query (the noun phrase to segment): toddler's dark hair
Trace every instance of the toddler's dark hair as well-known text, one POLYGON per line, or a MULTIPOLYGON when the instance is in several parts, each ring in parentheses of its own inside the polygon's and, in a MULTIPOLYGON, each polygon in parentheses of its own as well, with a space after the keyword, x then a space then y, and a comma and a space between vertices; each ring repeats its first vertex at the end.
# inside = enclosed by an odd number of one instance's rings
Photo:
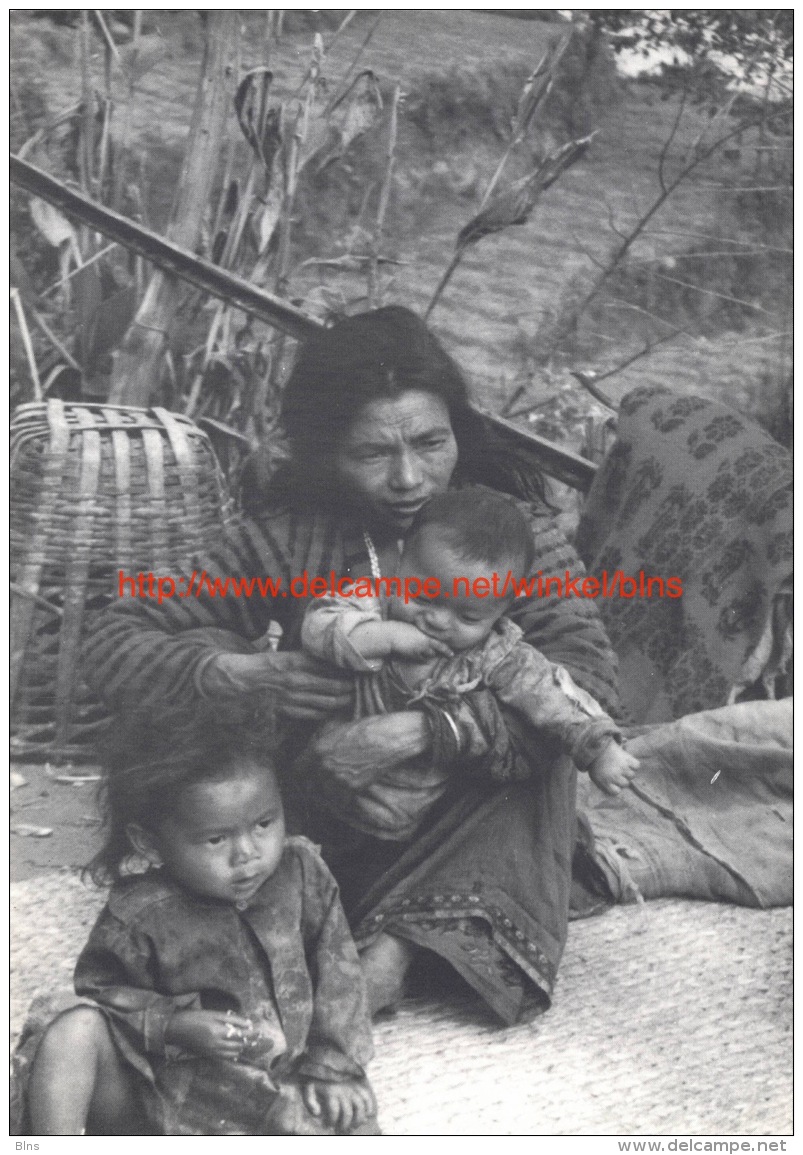
POLYGON ((105 844, 83 870, 96 885, 103 886, 119 880, 124 874, 123 865, 134 854, 125 829, 132 822, 151 830, 174 811, 183 792, 190 786, 200 782, 225 780, 232 776, 233 767, 245 758, 258 762, 269 773, 275 773, 268 735, 262 727, 229 724, 213 712, 203 717, 169 718, 133 713, 115 721, 99 750, 103 771, 98 796, 104 827, 105 844))
POLYGON ((529 573, 535 559, 535 547, 532 529, 522 511, 513 500, 483 487, 467 487, 449 490, 432 498, 417 514, 407 538, 408 545, 425 526, 436 526, 443 539, 460 558, 467 561, 482 563, 493 569, 502 562, 519 561, 521 577, 529 573))

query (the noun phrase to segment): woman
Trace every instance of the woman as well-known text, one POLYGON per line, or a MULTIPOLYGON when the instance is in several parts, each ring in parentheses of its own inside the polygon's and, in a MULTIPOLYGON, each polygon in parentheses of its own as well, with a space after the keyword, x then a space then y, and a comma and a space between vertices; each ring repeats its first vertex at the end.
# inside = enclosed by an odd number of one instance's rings
MULTIPOLYGON (((423 949, 446 959, 508 1024, 548 1004, 566 936, 574 829, 574 770, 506 721, 489 692, 476 689, 448 712, 426 708, 353 723, 352 728, 322 729, 310 744, 311 723, 350 715, 352 685, 299 653, 299 633, 305 602, 290 595, 315 575, 370 573, 369 555, 383 574, 392 574, 403 538, 420 506, 450 485, 482 482, 521 496, 521 477, 508 453, 498 454, 485 424, 469 407, 462 375, 423 323, 405 308, 390 307, 347 319, 318 334, 301 349, 286 389, 282 413, 292 458, 261 494, 247 494, 248 517, 205 562, 206 577, 281 577, 283 589, 274 597, 210 596, 177 597, 161 604, 134 599, 117 604, 100 618, 87 646, 86 675, 114 710, 130 704, 180 712, 206 702, 228 711, 260 702, 291 724, 285 747, 288 805, 297 829, 320 843, 341 888, 343 900, 362 957, 374 1012, 399 997, 410 962, 423 949), (456 781, 433 820, 407 844, 372 839, 331 820, 316 806, 315 773, 362 774, 380 761, 417 755, 446 759, 456 781), (273 618, 283 626, 282 647, 276 654, 254 647, 273 618)), ((519 602, 514 616, 529 640, 568 672, 610 712, 617 713, 613 655, 592 601, 581 599, 519 602)), ((548 574, 583 570, 541 501, 530 508, 539 568, 548 574)))

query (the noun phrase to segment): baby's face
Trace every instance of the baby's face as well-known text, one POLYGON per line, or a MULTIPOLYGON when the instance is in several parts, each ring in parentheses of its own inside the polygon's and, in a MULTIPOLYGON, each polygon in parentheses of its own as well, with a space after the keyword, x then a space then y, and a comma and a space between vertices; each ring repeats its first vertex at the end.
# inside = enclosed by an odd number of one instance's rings
POLYGON ((183 792, 173 813, 166 817, 154 839, 168 876, 197 896, 234 902, 239 907, 244 907, 262 885, 275 871, 281 858, 285 842, 285 827, 282 803, 273 773, 257 763, 247 760, 232 769, 232 776, 223 780, 203 781, 189 787, 183 792))
MULTIPOLYGON (((391 617, 414 625, 427 635, 444 643, 456 652, 466 650, 483 642, 511 603, 511 597, 493 594, 492 575, 487 564, 466 561, 440 539, 436 526, 425 526, 410 545, 405 547, 398 572, 404 586, 404 578, 417 577, 422 585, 427 578, 437 578, 441 594, 435 597, 420 596, 405 603, 403 598, 390 598, 389 609, 391 617), (475 596, 477 579, 485 579, 491 588, 488 596, 475 596)), ((508 568, 516 568, 506 560, 497 580, 497 588, 501 588, 508 568)), ((484 589, 484 582, 480 580, 479 588, 484 589)))

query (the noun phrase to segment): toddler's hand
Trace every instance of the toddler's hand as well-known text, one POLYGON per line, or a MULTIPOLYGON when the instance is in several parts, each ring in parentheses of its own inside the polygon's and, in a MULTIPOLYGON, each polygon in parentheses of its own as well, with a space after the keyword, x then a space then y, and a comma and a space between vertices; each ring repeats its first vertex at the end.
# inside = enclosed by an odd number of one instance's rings
POLYGON ((341 1134, 345 1134, 365 1124, 376 1112, 376 1100, 368 1083, 344 1083, 310 1082, 303 1086, 302 1093, 305 1104, 312 1115, 321 1119, 325 1126, 334 1129, 341 1134))
POLYGON ((453 657, 453 651, 444 643, 426 634, 412 623, 393 621, 385 624, 389 629, 389 637, 392 655, 415 660, 423 660, 440 656, 453 657))
POLYGON ((610 742, 608 746, 601 752, 589 768, 589 776, 599 789, 612 796, 618 795, 622 789, 628 786, 637 773, 639 766, 639 761, 615 742, 610 742))
POLYGON ((237 1014, 205 1010, 179 1010, 171 1018, 165 1032, 165 1041, 191 1053, 214 1059, 228 1059, 234 1061, 240 1058, 253 1026, 250 1020, 237 1014))

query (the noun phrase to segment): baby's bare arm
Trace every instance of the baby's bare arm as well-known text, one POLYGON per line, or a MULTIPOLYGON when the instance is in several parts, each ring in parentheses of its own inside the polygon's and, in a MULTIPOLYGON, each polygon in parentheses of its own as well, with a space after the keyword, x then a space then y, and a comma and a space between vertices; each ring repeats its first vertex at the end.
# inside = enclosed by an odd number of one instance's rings
POLYGON ((356 651, 366 660, 387 658, 393 656, 418 659, 440 656, 452 656, 452 651, 443 643, 430 637, 411 623, 392 620, 384 621, 368 621, 358 624, 350 631, 349 640, 356 651))

